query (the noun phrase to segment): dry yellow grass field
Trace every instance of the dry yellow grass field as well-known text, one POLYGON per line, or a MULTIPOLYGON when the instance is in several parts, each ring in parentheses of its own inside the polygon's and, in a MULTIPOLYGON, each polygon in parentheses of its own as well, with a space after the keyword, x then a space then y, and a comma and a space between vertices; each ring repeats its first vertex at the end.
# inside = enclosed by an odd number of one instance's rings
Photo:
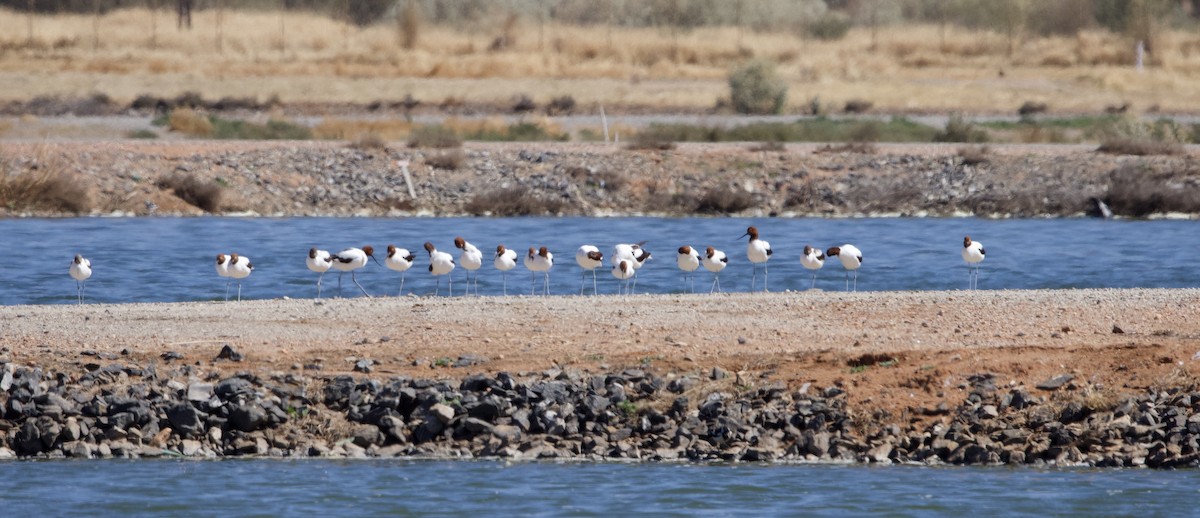
POLYGON ((712 107, 727 91, 726 76, 730 68, 751 57, 773 61, 790 85, 788 112, 802 112, 812 97, 837 108, 850 99, 869 100, 882 111, 1010 112, 1025 101, 1044 102, 1059 112, 1094 112, 1129 101, 1135 110, 1195 111, 1200 90, 1200 34, 1166 30, 1156 41, 1151 65, 1141 72, 1134 69, 1134 43, 1119 35, 1096 30, 1070 37, 1024 38, 1010 56, 1007 36, 959 29, 911 25, 880 28, 874 39, 869 29, 854 29, 841 41, 827 42, 782 32, 740 34, 736 28, 703 28, 677 34, 661 30, 547 25, 525 20, 510 28, 511 44, 500 50, 489 50, 493 40, 505 31, 503 20, 472 28, 424 27, 414 49, 403 49, 394 23, 360 28, 316 14, 225 10, 219 21, 216 10, 197 11, 192 31, 177 30, 172 12, 125 8, 98 17, 87 15, 34 16, 0 9, 0 100, 23 100, 39 95, 85 96, 98 91, 124 103, 144 93, 166 97, 193 90, 207 97, 237 96, 278 97, 285 102, 354 103, 398 100, 409 94, 429 104, 454 99, 476 102, 505 102, 523 93, 540 103, 569 94, 585 107, 600 103, 691 109, 712 107))

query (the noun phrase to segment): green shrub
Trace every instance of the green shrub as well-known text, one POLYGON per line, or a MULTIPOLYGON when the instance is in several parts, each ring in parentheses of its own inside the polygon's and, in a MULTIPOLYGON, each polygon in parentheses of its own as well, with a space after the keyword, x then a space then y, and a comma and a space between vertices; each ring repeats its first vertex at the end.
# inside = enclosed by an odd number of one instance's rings
POLYGON ((730 98, 735 111, 744 114, 777 114, 781 112, 786 102, 787 85, 776 73, 773 65, 763 60, 753 60, 733 70, 728 77, 731 94, 730 98))
POLYGON ((851 27, 851 22, 849 18, 843 14, 835 12, 829 12, 816 19, 808 23, 805 28, 807 33, 811 36, 820 40, 829 41, 834 41, 839 40, 845 37, 851 27))

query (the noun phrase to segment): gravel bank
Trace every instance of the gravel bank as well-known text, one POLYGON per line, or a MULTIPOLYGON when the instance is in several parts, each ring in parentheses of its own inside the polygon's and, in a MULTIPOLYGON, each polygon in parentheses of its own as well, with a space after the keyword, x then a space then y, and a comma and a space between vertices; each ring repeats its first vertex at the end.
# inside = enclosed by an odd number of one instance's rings
MULTIPOLYGON (((1098 154, 1089 146, 994 146, 968 160, 959 155, 960 145, 880 145, 870 154, 835 151, 811 144, 790 144, 781 151, 756 151, 751 144, 683 144, 671 151, 635 151, 613 146, 578 143, 470 143, 462 150, 461 167, 439 170, 432 165, 459 151, 413 150, 394 143, 390 149, 353 149, 331 142, 105 142, 0 143, 10 174, 36 170, 62 170, 91 193, 85 213, 100 215, 200 215, 206 203, 190 198, 167 178, 191 177, 203 185, 219 186, 216 213, 282 216, 411 216, 559 214, 571 215, 704 214, 853 216, 886 215, 1076 216, 1096 209, 1093 199, 1106 200, 1120 216, 1171 212, 1200 216, 1200 171, 1188 157, 1138 157, 1098 154), (410 160, 410 180, 406 180, 395 161, 410 160)), ((64 215, 62 208, 0 208, 0 215, 64 215)))
POLYGON ((1199 290, 1050 290, 965 292, 728 294, 720 296, 429 298, 295 300, 213 303, 1 307, 0 455, 44 456, 163 455, 410 455, 533 458, 1002 463, 1177 466, 1196 464, 1200 396, 1194 383, 1200 339, 1199 290))

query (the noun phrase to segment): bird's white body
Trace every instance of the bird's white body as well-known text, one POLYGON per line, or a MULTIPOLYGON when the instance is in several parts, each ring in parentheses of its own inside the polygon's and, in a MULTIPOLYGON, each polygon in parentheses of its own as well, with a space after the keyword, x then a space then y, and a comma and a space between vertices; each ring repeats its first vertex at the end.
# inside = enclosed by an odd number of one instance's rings
POLYGON ((680 270, 690 273, 696 271, 700 266, 700 255, 695 249, 689 246, 683 246, 678 250, 677 257, 677 265, 680 270))
MULTIPOLYGON (((347 248, 331 256, 332 260, 331 265, 333 269, 343 273, 350 272, 352 276, 352 280, 365 296, 370 297, 363 287, 357 282, 355 274, 356 270, 365 267, 369 258, 378 262, 373 256, 374 249, 370 246, 365 246, 362 248, 347 248)), ((341 294, 341 275, 339 275, 339 295, 341 294)))
POLYGON ((390 243, 387 248, 387 254, 384 261, 384 266, 391 270, 402 273, 402 278, 400 288, 398 294, 403 295, 403 289, 406 275, 403 275, 414 265, 415 255, 406 249, 396 247, 390 243))
POLYGON ((720 291, 719 280, 719 273, 728 265, 728 259, 725 252, 717 250, 710 246, 706 250, 705 254, 701 261, 703 267, 714 274, 714 282, 710 293, 714 291, 720 291))
POLYGON ((964 246, 961 253, 963 259, 967 264, 969 268, 969 289, 973 290, 977 288, 980 264, 985 258, 986 253, 982 243, 977 241, 973 241, 968 235, 964 239, 964 246))
POLYGON ((700 268, 700 257, 698 252, 692 247, 686 245, 680 247, 677 252, 677 267, 684 272, 684 279, 685 289, 694 292, 694 277, 693 273, 700 268))
POLYGON ((801 265, 806 269, 813 272, 812 282, 809 289, 815 288, 815 284, 817 275, 817 271, 823 267, 826 257, 823 251, 813 248, 812 246, 806 245, 800 259, 801 265))
POLYGON ((84 282, 89 279, 92 274, 91 264, 90 260, 83 257, 79 254, 75 254, 72 263, 69 268, 69 274, 77 283, 77 300, 80 305, 84 300, 84 282))
POLYGON ((384 264, 388 269, 399 272, 406 272, 414 265, 415 256, 407 249, 399 248, 389 245, 388 254, 384 260, 384 264))
POLYGON ((635 275, 635 270, 630 259, 621 259, 612 269, 612 275, 621 282, 620 293, 625 294, 629 292, 629 282, 635 275))
POLYGON ((593 277, 593 294, 597 293, 596 274, 595 270, 603 264, 603 255, 596 246, 590 245, 581 245, 574 256, 577 263, 583 270, 583 274, 581 274, 581 287, 580 294, 582 295, 584 291, 583 279, 583 275, 590 271, 593 277))
POLYGON ((506 285, 507 277, 507 272, 515 268, 517 264, 517 251, 505 248, 502 244, 497 246, 496 253, 493 262, 494 266, 502 273, 503 293, 507 296, 507 289, 506 285))
POLYGON ((477 271, 482 267, 482 261, 483 257, 481 251, 476 247, 461 237, 455 237, 455 246, 462 251, 459 258, 459 262, 466 272, 467 288, 468 293, 473 285, 478 296, 478 289, 477 285, 478 279, 477 271), (474 274, 474 283, 472 283, 472 274, 474 274))
POLYGON ((253 269, 253 266, 249 258, 235 253, 230 256, 228 271, 228 276, 235 279, 244 279, 250 275, 253 269))
POLYGON ((769 242, 759 238, 759 234, 755 226, 751 226, 743 236, 749 236, 749 241, 747 247, 747 256, 752 265, 752 278, 751 291, 753 291, 756 283, 757 265, 763 265, 764 275, 763 291, 766 291, 767 273, 766 264, 773 252, 769 242))
MULTIPOLYGON (((434 291, 436 296, 440 290, 440 277, 451 273, 455 268, 455 262, 453 258, 449 253, 438 251, 431 242, 427 242, 423 245, 429 256, 429 262, 428 270, 438 281, 434 291)), ((453 295, 453 278, 448 276, 450 295, 453 295)))
POLYGON ((524 265, 531 273, 531 296, 534 292, 533 281, 533 275, 539 272, 544 273, 544 294, 549 294, 549 272, 553 265, 553 255, 545 246, 538 249, 531 247, 523 261, 524 265))
POLYGON ((219 254, 216 256, 215 269, 219 277, 225 278, 229 277, 229 257, 224 254, 219 254))
POLYGON ((75 281, 82 282, 88 280, 92 274, 91 263, 89 259, 84 258, 80 255, 77 254, 69 268, 69 274, 75 281))
POLYGON ((328 271, 332 265, 332 258, 328 251, 318 249, 314 247, 310 251, 306 259, 306 266, 311 271, 322 274, 328 271))
POLYGON ((863 256, 861 251, 856 247, 850 244, 841 245, 843 246, 830 248, 826 253, 827 256, 837 256, 840 262, 846 271, 846 287, 847 291, 851 291, 850 282, 852 272, 853 274, 854 284, 853 291, 856 291, 857 276, 857 271, 861 266, 863 262, 863 256))

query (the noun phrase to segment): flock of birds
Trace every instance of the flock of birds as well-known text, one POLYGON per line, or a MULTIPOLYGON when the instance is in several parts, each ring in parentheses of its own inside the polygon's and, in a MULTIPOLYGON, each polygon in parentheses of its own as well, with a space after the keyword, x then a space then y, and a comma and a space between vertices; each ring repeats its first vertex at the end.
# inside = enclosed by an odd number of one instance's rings
MULTIPOLYGON (((461 252, 457 261, 450 253, 440 251, 430 242, 423 243, 429 259, 428 270, 436 279, 435 296, 439 294, 441 278, 447 277, 449 293, 453 294, 452 270, 461 265, 466 273, 464 294, 478 293, 478 274, 483 265, 483 252, 461 237, 455 237, 454 244, 461 252)), ((333 254, 315 247, 310 249, 306 261, 308 269, 318 274, 317 297, 321 297, 323 276, 331 269, 339 272, 337 292, 341 295, 342 275, 349 271, 352 281, 366 297, 371 296, 356 279, 355 272, 366 266, 369 260, 379 263, 371 246, 349 248, 333 254)), ((857 291, 857 270, 863 265, 863 253, 851 243, 823 250, 806 245, 800 258, 801 265, 813 273, 811 287, 815 287, 817 275, 828 257, 837 257, 846 272, 846 291, 857 291)), ((725 252, 708 245, 702 254, 695 248, 685 245, 677 249, 676 264, 683 273, 685 286, 694 293, 694 273, 702 266, 714 275, 710 293, 721 291, 719 274, 729 263, 725 252)), ((630 294, 635 290, 637 272, 652 255, 642 244, 616 244, 610 256, 611 274, 620 281, 619 294, 630 294)), ((745 254, 752 265, 751 292, 757 285, 758 269, 762 269, 762 290, 766 292, 767 264, 773 254, 770 243, 760 238, 757 228, 751 225, 741 237, 750 237, 745 254)), ((234 253, 217 255, 215 266, 218 276, 227 279, 225 297, 228 301, 231 284, 238 283, 237 300, 241 297, 241 281, 251 274, 254 267, 248 257, 234 253)), ((531 295, 536 294, 536 275, 543 274, 543 294, 549 294, 549 273, 554 265, 554 254, 543 246, 529 248, 523 260, 524 267, 531 273, 531 295)), ((587 272, 592 274, 593 294, 598 294, 596 272, 604 263, 604 254, 595 245, 583 245, 576 251, 575 260, 582 269, 580 294, 585 294, 587 272)), ((400 294, 404 293, 405 273, 415 265, 416 256, 407 249, 389 245, 382 265, 401 274, 400 294)), ((966 236, 963 242, 962 257, 969 267, 969 289, 977 289, 980 263, 986 258, 983 244, 966 236)), ((518 253, 502 244, 497 246, 493 259, 493 266, 502 273, 504 294, 507 295, 507 273, 517 267, 518 253)), ((68 273, 77 281, 77 301, 84 303, 84 283, 92 276, 91 261, 76 253, 68 273)))

